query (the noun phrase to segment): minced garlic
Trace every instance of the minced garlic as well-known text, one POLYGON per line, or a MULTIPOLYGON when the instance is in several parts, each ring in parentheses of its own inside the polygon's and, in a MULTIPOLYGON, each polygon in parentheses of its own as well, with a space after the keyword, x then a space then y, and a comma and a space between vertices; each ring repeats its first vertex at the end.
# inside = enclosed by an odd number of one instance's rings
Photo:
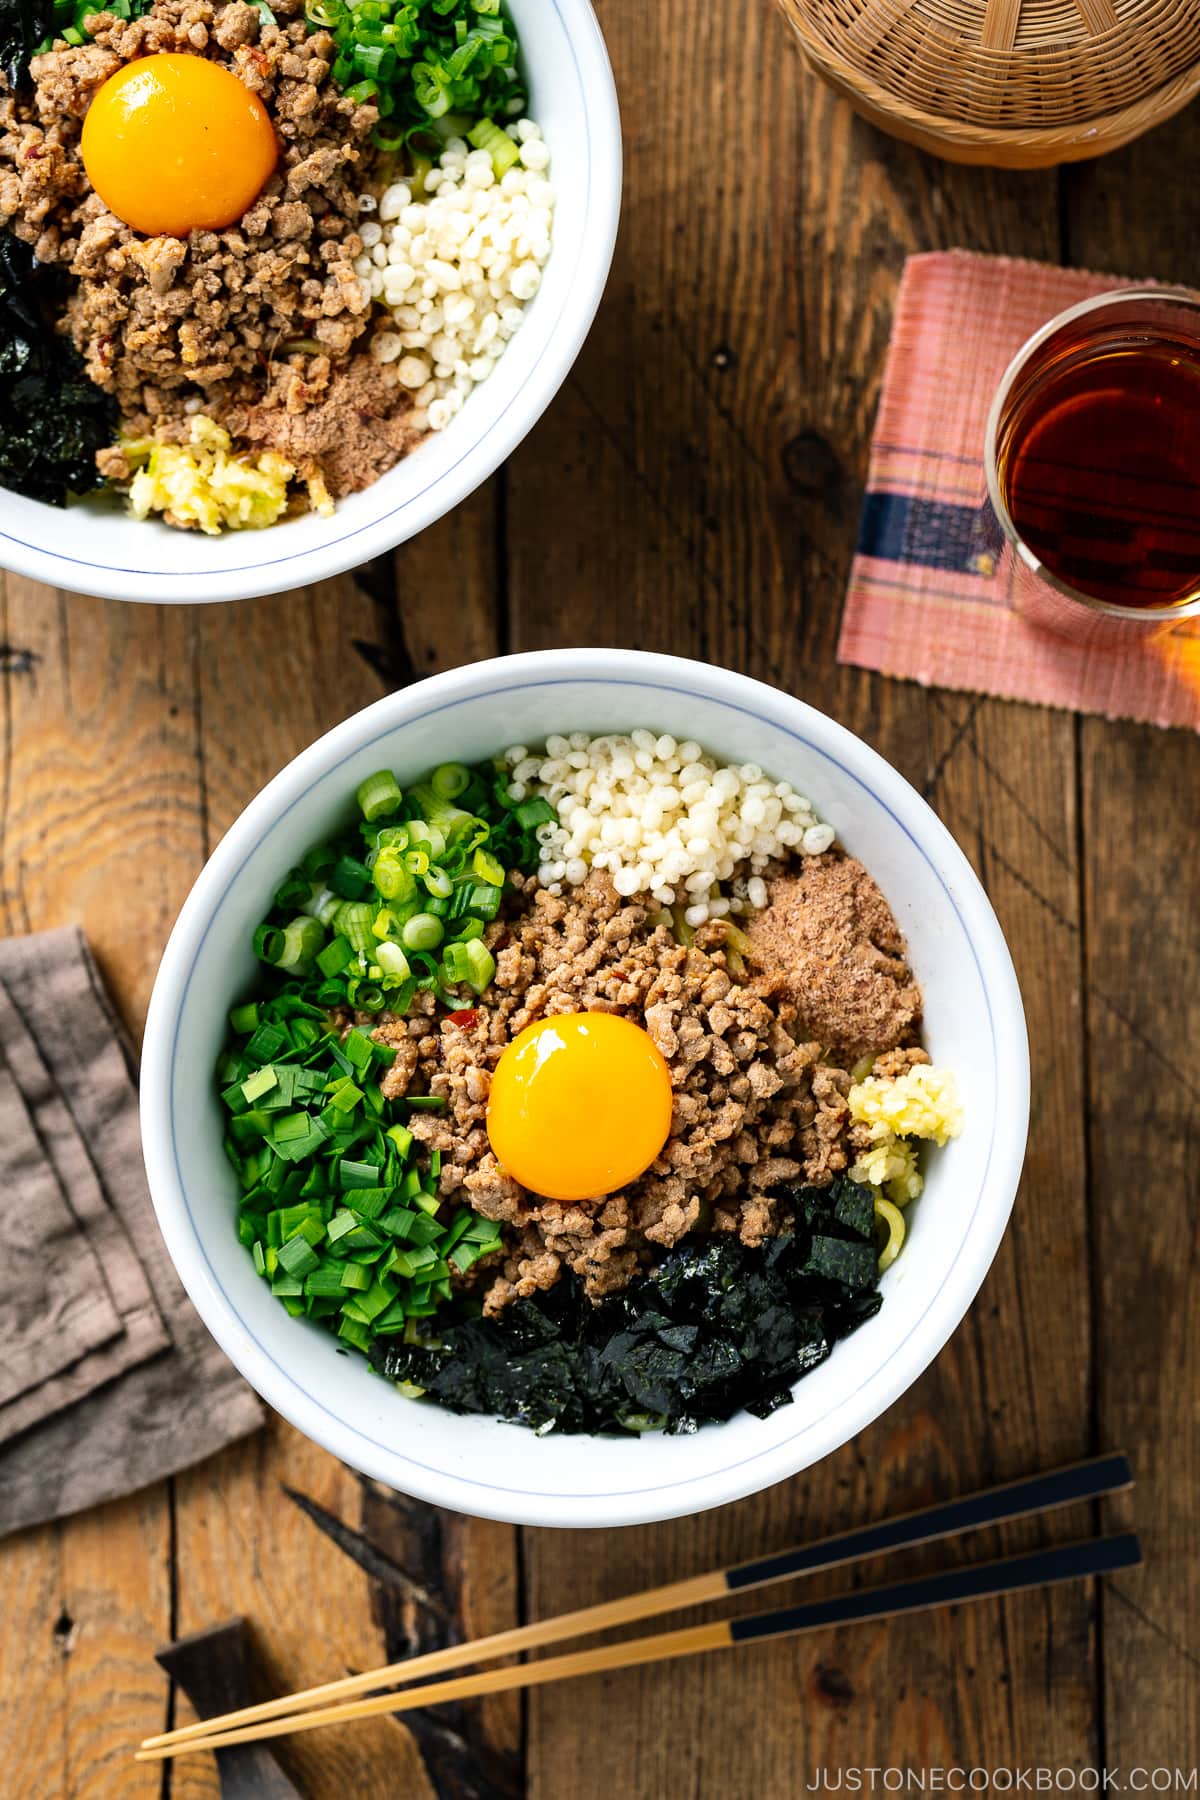
POLYGON ((960 1133, 964 1117, 953 1072, 927 1064, 917 1064, 895 1078, 868 1077, 852 1086, 847 1099, 852 1122, 868 1127, 870 1142, 850 1169, 850 1178, 877 1187, 895 1206, 903 1207, 922 1193, 923 1180, 912 1139, 928 1139, 942 1145, 960 1133))
POLYGON ((852 1122, 868 1125, 872 1142, 885 1142, 890 1136, 929 1139, 941 1146, 961 1132, 964 1116, 953 1071, 928 1064, 916 1064, 896 1078, 869 1077, 849 1089, 848 1102, 852 1122))
POLYGON ((923 1177, 918 1166, 916 1152, 912 1144, 890 1135, 862 1153, 849 1170, 851 1180, 879 1188, 895 1205, 903 1207, 919 1196, 923 1188, 923 1177))
MULTIPOLYGON (((276 522, 287 509, 290 484, 298 477, 296 467, 279 453, 267 450, 254 455, 233 452, 230 434, 212 419, 202 414, 191 417, 187 445, 163 443, 153 439, 128 440, 120 445, 134 472, 128 494, 133 515, 143 520, 155 511, 167 515, 169 524, 195 526, 210 536, 228 530, 266 527, 276 522)), ((334 512, 333 503, 319 474, 306 478, 310 503, 315 511, 326 516, 334 512)))

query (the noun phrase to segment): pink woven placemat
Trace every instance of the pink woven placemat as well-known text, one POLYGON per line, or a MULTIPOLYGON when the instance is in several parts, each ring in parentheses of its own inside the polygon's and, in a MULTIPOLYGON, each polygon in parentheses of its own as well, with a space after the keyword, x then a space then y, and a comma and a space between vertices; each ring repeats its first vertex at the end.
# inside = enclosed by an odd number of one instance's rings
POLYGON ((903 273, 872 447, 866 495, 838 646, 838 660, 922 683, 1200 730, 1200 618, 1149 632, 1135 626, 1117 647, 1078 644, 1035 627, 1011 609, 1012 561, 986 500, 982 450, 990 401, 1011 357, 1032 332, 1062 309, 1099 292, 1126 284, 1120 278, 958 251, 913 256, 903 273))

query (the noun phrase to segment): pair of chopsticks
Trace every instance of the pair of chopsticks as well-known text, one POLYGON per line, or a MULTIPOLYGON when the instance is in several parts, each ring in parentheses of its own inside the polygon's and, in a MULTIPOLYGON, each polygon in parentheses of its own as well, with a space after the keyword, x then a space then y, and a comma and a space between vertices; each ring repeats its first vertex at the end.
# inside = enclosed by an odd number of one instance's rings
POLYGON ((1127 1489, 1134 1479, 1126 1456, 1110 1454, 843 1533, 817 1542, 382 1667, 147 1738, 136 1754, 137 1761, 159 1760, 451 1701, 655 1662, 850 1623, 862 1623, 1109 1573, 1141 1562, 1139 1539, 1132 1532, 1054 1547, 741 1618, 723 1620, 359 1699, 368 1690, 514 1654, 895 1550, 909 1548, 1127 1489))

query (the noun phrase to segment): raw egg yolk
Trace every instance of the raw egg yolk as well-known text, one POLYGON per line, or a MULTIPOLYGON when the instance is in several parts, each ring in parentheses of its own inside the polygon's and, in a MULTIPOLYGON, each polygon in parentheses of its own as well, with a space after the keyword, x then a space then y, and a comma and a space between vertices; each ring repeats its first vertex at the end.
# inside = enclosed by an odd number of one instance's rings
POLYGON ((523 1186, 541 1196, 568 1201, 597 1198, 620 1189, 641 1174, 661 1151, 671 1125, 672 1095, 668 1065, 647 1033, 625 1017, 599 1012, 556 1015, 523 1029, 503 1053, 493 1076, 487 1111, 487 1130, 492 1149, 505 1170, 523 1186))
POLYGON ((217 229, 237 222, 253 203, 277 164, 279 147, 269 115, 261 100, 228 70, 202 57, 162 52, 123 66, 98 89, 84 120, 81 144, 82 159, 92 186, 111 212, 139 233, 185 237, 192 229, 217 229))

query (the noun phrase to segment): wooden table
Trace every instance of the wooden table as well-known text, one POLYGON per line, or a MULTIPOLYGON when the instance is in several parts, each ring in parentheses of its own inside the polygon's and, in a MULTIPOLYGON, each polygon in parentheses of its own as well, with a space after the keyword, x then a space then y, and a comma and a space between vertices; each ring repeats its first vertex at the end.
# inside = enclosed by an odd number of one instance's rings
MULTIPOLYGON (((876 135, 805 74, 785 26, 768 1, 601 0, 626 118, 626 207, 616 266, 596 328, 560 398, 504 471, 448 521, 358 575, 285 597, 191 610, 105 604, 6 579, 0 843, 4 931, 19 932, 82 918, 131 1027, 140 1026, 162 942, 202 859, 256 789, 314 736, 376 696, 444 667, 511 648, 612 643, 690 654, 751 672, 819 704, 871 741, 922 789, 974 861, 1007 930, 1025 995, 1034 1059, 1031 1149, 1013 1223, 976 1306, 933 1368, 872 1430, 803 1478, 694 1520, 602 1535, 516 1530, 436 1512, 360 1479, 277 1420, 254 1440, 152 1492, 0 1545, 0 1790, 13 1800, 158 1796, 162 1775, 128 1762, 130 1745, 170 1715, 154 1646, 240 1610, 253 1620, 266 1682, 291 1688, 449 1639, 595 1600, 1110 1446, 1128 1447, 1140 1477, 1135 1503, 1111 1507, 1110 1526, 1136 1515, 1148 1562, 1111 1582, 790 1643, 398 1723, 383 1720, 296 1741, 285 1762, 309 1795, 569 1800, 791 1800, 820 1769, 896 1765, 1194 1770, 1200 1762, 1199 1315, 1195 1210, 1200 1047, 1195 845, 1200 841, 1200 746, 1192 736, 933 691, 834 666, 834 645, 897 278, 906 253, 956 244, 1181 280, 1200 281, 1200 110, 1095 166, 1029 176, 954 169, 876 135)), ((180 1764, 160 1792, 185 1800, 217 1792, 212 1763, 180 1764)), ((1029 1542, 1015 1529, 972 1555, 1029 1542)), ((1070 1516, 1045 1529, 1080 1536, 1088 1525, 1070 1516)))

